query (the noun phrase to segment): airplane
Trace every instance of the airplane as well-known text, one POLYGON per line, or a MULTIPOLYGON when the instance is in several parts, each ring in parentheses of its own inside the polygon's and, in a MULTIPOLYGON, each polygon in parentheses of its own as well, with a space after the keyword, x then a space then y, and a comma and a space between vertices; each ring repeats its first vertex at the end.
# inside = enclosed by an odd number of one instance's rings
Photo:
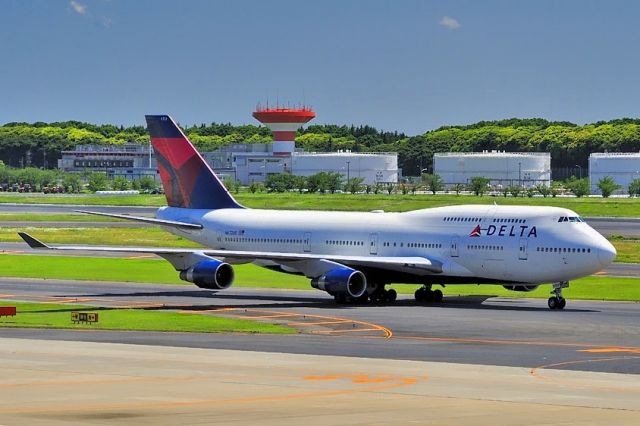
POLYGON ((440 303, 443 299, 443 292, 432 287, 458 284, 499 285, 514 291, 532 291, 542 284, 552 284, 552 295, 548 300, 549 309, 562 309, 567 305, 562 293, 571 280, 593 274, 608 266, 616 256, 616 249, 577 214, 569 209, 553 207, 480 205, 449 206, 396 213, 379 211, 363 212, 267 210, 246 208, 235 200, 173 119, 167 115, 147 115, 146 119, 168 205, 158 209, 155 218, 87 211, 80 212, 155 224, 168 231, 207 247, 193 249, 96 246, 50 246, 25 233, 19 234, 32 248, 62 250, 87 250, 113 252, 151 253, 162 257, 171 263, 182 279, 208 290, 224 290, 232 285, 234 278, 233 264, 251 263, 280 272, 303 275, 311 279, 311 286, 331 294, 338 304, 395 302, 396 290, 384 288, 391 283, 420 284, 414 298, 419 302, 440 303))

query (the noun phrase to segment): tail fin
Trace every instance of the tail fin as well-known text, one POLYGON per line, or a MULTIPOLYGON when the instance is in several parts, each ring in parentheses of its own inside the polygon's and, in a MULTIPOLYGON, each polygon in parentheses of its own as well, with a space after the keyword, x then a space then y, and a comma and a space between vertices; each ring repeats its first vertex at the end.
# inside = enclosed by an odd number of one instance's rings
POLYGON ((164 115, 145 115, 147 126, 156 155, 159 170, 169 207, 175 207, 198 209, 241 208, 199 153, 171 117, 164 115))

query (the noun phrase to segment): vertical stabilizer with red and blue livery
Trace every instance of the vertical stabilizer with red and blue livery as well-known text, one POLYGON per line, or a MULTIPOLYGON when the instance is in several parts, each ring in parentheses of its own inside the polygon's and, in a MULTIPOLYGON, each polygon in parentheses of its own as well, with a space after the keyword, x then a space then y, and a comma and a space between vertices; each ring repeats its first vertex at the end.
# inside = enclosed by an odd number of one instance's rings
POLYGON ((156 153, 157 163, 169 207, 176 207, 194 209, 242 208, 231 195, 172 118, 167 115, 145 115, 152 145, 156 153))

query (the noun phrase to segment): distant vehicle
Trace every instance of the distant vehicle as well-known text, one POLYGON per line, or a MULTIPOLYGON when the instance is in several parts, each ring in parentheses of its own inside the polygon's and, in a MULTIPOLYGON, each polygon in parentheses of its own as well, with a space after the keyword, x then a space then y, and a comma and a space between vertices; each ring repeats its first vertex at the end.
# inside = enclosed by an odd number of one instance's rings
POLYGON ((51 193, 55 194, 56 193, 65 193, 66 191, 64 186, 54 185, 56 186, 46 186, 42 188, 43 192, 43 193, 47 194, 51 193))
MULTIPOLYGON (((184 280, 208 290, 222 290, 231 286, 234 278, 233 263, 252 263, 277 271, 303 275, 311 279, 311 286, 330 293, 338 303, 391 302, 396 299, 396 290, 384 288, 389 283, 422 284, 415 294, 417 301, 440 302, 443 296, 441 291, 431 289, 435 285, 466 284, 499 284, 512 291, 532 291, 541 284, 552 283, 554 295, 547 300, 550 309, 563 309, 566 304, 561 291, 568 286, 569 280, 590 275, 608 266, 617 254, 615 248, 572 210, 554 207, 475 205, 441 207, 400 213, 316 211, 284 211, 251 209, 241 206, 226 189, 171 117, 164 115, 153 115, 146 118, 168 204, 157 211, 157 218, 152 218, 94 212, 87 213, 156 224, 175 234, 210 247, 201 249, 168 249, 91 246, 91 250, 158 254, 170 262, 184 280)), ((19 234, 33 248, 65 250, 87 250, 87 246, 49 246, 24 233, 19 234)))
POLYGON ((164 194, 164 191, 160 188, 156 188, 152 189, 149 189, 142 191, 142 193, 147 194, 164 194))
POLYGON ((8 184, 1 184, 0 187, 0 191, 11 192, 16 192, 20 193, 29 192, 33 192, 33 187, 29 184, 15 183, 10 185, 8 184))

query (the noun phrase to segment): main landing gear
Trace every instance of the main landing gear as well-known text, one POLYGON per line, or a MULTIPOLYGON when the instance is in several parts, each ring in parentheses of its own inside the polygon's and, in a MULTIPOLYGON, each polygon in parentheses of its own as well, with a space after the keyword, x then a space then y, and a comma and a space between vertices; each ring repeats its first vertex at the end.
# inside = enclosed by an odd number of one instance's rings
POLYGON ((548 299, 548 307, 553 310, 561 310, 565 308, 566 304, 566 300, 562 296, 562 288, 569 288, 569 284, 566 280, 565 282, 554 283, 552 292, 553 296, 548 299))
POLYGON ((386 290, 383 285, 381 285, 376 287, 374 291, 369 297, 372 303, 380 304, 381 303, 394 303, 397 298, 397 294, 396 290, 392 289, 386 290))
POLYGON ((437 303, 441 303, 443 299, 443 295, 442 291, 438 289, 432 290, 431 285, 424 285, 424 286, 415 291, 414 295, 417 302, 437 303))
POLYGON ((385 289, 385 285, 374 285, 370 295, 366 290, 363 295, 357 298, 342 294, 337 294, 333 296, 337 304, 365 304, 369 301, 375 304, 394 303, 397 298, 397 292, 393 289, 385 289))

